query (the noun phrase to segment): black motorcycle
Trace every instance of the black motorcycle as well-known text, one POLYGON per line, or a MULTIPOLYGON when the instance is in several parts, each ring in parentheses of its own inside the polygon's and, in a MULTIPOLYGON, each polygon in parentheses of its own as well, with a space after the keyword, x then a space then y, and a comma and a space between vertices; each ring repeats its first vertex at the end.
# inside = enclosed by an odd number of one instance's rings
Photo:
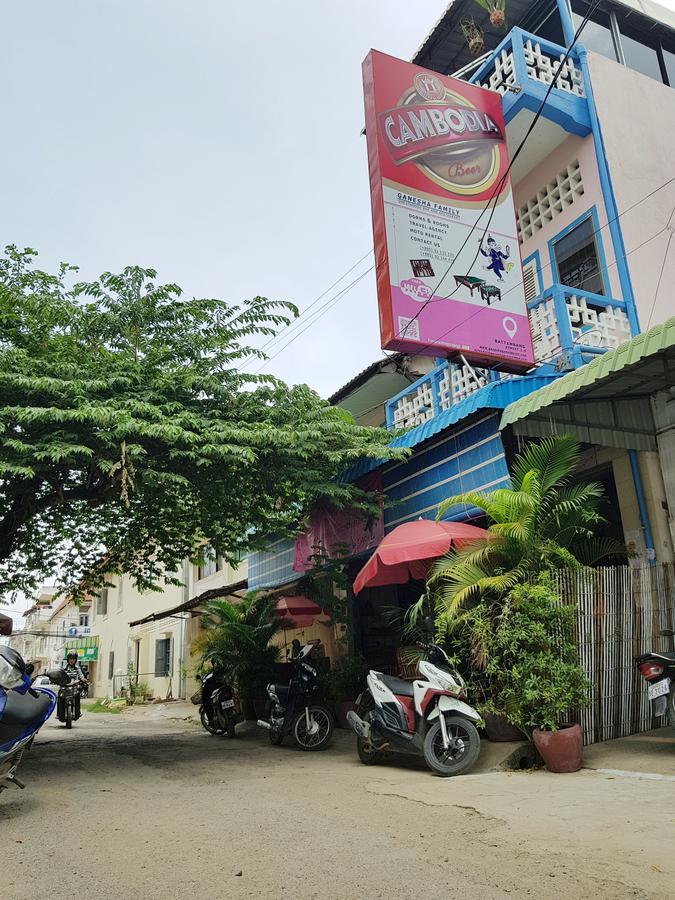
POLYGON ((258 725, 268 730, 271 743, 279 746, 287 735, 292 735, 301 750, 322 750, 327 748, 331 742, 334 728, 333 714, 320 695, 317 670, 307 661, 315 645, 309 643, 302 648, 297 638, 292 644, 291 661, 294 667, 294 673, 289 685, 271 684, 267 688, 270 705, 269 721, 258 720, 258 725))
MULTIPOLYGON (((654 703, 654 711, 657 716, 668 716, 668 721, 671 727, 675 729, 675 652, 668 652, 662 653, 653 651, 639 657, 636 662, 640 673, 648 683, 648 696, 650 701, 654 703)), ((660 632, 661 636, 675 638, 675 631, 667 629, 660 632)))
POLYGON ((79 680, 71 678, 64 669, 53 669, 46 673, 51 682, 59 687, 57 699, 57 719, 66 725, 66 729, 72 729, 72 722, 80 718, 80 702, 82 685, 79 680))
POLYGON ((212 735, 226 735, 231 738, 235 738, 235 727, 242 719, 241 713, 237 706, 231 686, 224 681, 217 673, 211 671, 201 678, 201 688, 191 698, 192 703, 199 706, 201 725, 212 735))

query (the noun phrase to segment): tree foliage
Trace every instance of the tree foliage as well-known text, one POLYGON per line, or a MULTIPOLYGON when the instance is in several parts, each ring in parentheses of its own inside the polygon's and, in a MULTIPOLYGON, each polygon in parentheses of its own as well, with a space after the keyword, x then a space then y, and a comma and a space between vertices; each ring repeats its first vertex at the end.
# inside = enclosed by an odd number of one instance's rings
POLYGON ((33 251, 7 247, 0 268, 0 590, 29 589, 56 570, 62 583, 83 589, 102 583, 106 573, 129 572, 141 589, 155 586, 205 541, 218 553, 231 559, 270 532, 286 533, 315 498, 367 507, 370 498, 335 477, 360 457, 383 458, 397 454, 388 447, 390 436, 383 430, 358 427, 346 411, 328 405, 305 385, 290 387, 271 377, 241 373, 244 362, 262 354, 250 346, 259 337, 272 336, 298 313, 292 304, 257 297, 236 305, 214 298, 186 298, 177 284, 159 284, 155 270, 133 266, 118 274, 104 273, 94 282, 73 284, 75 269, 63 264, 55 275, 35 268, 33 251))
POLYGON ((450 553, 436 562, 430 571, 429 584, 439 603, 441 618, 455 615, 459 607, 485 596, 502 597, 517 585, 547 570, 564 567, 578 568, 606 557, 625 554, 625 549, 615 541, 598 539, 595 533, 604 520, 599 510, 604 494, 599 483, 572 484, 571 479, 579 456, 579 444, 569 436, 547 438, 540 443, 530 443, 515 460, 511 472, 511 487, 486 493, 468 492, 447 499, 439 506, 438 519, 450 508, 459 505, 475 507, 484 512, 488 520, 489 538, 450 553))

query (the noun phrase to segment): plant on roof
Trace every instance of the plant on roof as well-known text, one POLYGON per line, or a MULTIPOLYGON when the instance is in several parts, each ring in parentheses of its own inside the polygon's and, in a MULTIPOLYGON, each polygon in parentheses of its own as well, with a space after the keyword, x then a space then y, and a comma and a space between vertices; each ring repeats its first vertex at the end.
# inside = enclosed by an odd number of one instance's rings
POLYGON ((498 29, 503 29, 506 24, 505 12, 506 4, 506 0, 474 0, 478 5, 489 13, 489 19, 492 26, 498 29))
POLYGON ((64 264, 53 274, 35 268, 35 252, 9 246, 0 262, 0 592, 30 591, 56 572, 62 586, 77 585, 75 597, 102 586, 110 575, 128 572, 141 590, 156 587, 187 558, 195 559, 204 542, 231 563, 271 532, 291 535, 299 518, 317 496, 367 509, 376 507, 369 495, 335 477, 360 458, 399 458, 406 453, 388 447, 392 436, 383 429, 356 426, 349 412, 324 402, 307 385, 289 386, 269 375, 248 373, 244 367, 265 357, 254 345, 276 334, 298 314, 292 303, 257 297, 234 304, 220 299, 185 297, 177 284, 161 284, 154 269, 131 266, 116 274, 106 272, 94 281, 74 283, 75 268, 64 264))
POLYGON ((477 25, 472 17, 470 20, 462 20, 460 23, 460 28, 467 43, 468 49, 473 55, 477 56, 483 53, 485 48, 484 41, 484 33, 481 27, 477 25))

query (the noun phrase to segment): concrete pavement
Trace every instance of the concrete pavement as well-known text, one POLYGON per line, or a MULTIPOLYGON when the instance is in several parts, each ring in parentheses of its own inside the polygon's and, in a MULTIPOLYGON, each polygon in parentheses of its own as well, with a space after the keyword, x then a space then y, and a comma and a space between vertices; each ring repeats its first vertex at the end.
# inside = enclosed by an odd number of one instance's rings
POLYGON ((605 775, 591 768, 567 777, 541 772, 490 773, 443 780, 409 764, 365 767, 357 759, 350 734, 339 733, 334 747, 323 753, 303 753, 291 747, 271 748, 264 733, 246 725, 234 741, 211 737, 189 720, 134 711, 120 715, 88 714, 69 732, 51 721, 22 767, 27 790, 0 795, 0 892, 4 900, 59 900, 63 898, 170 898, 196 894, 201 898, 285 897, 442 898, 626 898, 661 900, 675 896, 675 782, 605 775), (63 837, 74 821, 79 840, 63 837))

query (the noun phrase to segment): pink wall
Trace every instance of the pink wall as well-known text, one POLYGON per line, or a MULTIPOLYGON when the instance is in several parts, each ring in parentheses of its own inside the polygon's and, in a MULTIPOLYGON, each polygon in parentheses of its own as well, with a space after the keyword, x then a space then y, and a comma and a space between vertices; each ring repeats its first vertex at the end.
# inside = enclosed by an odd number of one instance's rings
POLYGON ((608 291, 615 299, 622 299, 619 280, 614 259, 613 249, 608 227, 603 227, 607 222, 596 162, 593 139, 590 135, 584 138, 569 136, 563 140, 553 152, 514 186, 514 197, 516 210, 537 194, 547 183, 555 178, 564 168, 575 160, 579 161, 585 194, 576 196, 573 203, 556 216, 532 237, 520 245, 522 259, 526 260, 535 251, 539 252, 544 288, 549 287, 555 279, 550 263, 548 242, 593 206, 597 211, 599 231, 596 235, 596 240, 603 250, 609 277, 608 291))

